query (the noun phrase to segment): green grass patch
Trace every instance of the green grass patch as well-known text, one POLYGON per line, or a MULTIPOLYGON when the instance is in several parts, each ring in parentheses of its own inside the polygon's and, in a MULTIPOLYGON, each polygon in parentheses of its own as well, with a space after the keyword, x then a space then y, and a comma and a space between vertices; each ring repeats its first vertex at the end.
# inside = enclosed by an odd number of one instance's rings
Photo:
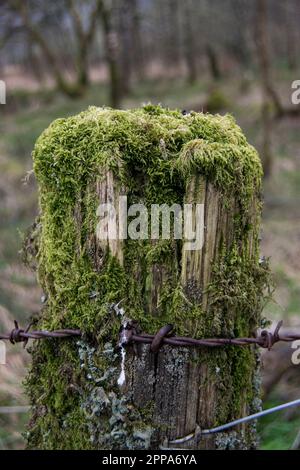
MULTIPOLYGON (((299 411, 292 415, 294 416, 290 419, 286 419, 284 413, 285 412, 277 412, 266 416, 260 419, 258 423, 258 429, 261 440, 260 448, 263 450, 286 450, 290 449, 300 429, 300 413, 299 411)), ((277 400, 272 400, 265 403, 265 408, 270 408, 282 404, 277 400)))

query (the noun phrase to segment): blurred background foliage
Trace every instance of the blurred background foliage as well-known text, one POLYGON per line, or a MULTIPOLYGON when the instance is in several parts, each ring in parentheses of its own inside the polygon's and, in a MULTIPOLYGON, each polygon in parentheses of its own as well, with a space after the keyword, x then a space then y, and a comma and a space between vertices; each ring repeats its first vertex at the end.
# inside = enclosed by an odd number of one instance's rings
MULTIPOLYGON (((228 112, 233 114, 251 142, 260 152, 265 171, 263 220, 261 250, 262 256, 270 257, 276 287, 273 298, 266 307, 264 315, 273 322, 283 317, 286 328, 300 329, 300 159, 299 106, 291 104, 292 82, 300 78, 300 0, 118 0, 0 0, 0 79, 5 81, 7 88, 6 105, 0 105, 0 328, 7 331, 15 318, 24 326, 27 318, 41 308, 41 293, 34 274, 23 266, 20 256, 23 235, 37 214, 37 191, 32 169, 31 152, 36 138, 53 119, 76 113, 90 105, 130 108, 150 101, 168 107, 224 114, 228 112)), ((300 366, 291 366, 291 347, 278 345, 270 352, 263 354, 263 406, 267 407, 299 397, 300 366)), ((288 412, 269 416, 258 423, 262 449, 287 449, 294 445, 300 429, 300 411, 294 408, 288 412)), ((8 345, 7 366, 0 366, 0 405, 27 405, 21 386, 30 357, 21 347, 8 345)), ((26 432, 27 415, 0 415, 0 449, 24 447, 22 433, 26 432)))

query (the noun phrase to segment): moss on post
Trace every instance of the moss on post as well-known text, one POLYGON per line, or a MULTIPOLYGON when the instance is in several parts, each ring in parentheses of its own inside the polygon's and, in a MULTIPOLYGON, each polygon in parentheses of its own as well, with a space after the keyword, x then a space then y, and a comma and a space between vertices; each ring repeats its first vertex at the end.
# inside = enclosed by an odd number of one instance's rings
MULTIPOLYGON (((257 409, 259 398, 256 351, 249 348, 231 347, 214 350, 163 347, 157 355, 150 354, 148 345, 141 346, 138 356, 128 349, 125 362, 126 382, 121 388, 117 382, 120 373, 121 357, 117 347, 118 333, 122 318, 117 314, 119 302, 127 317, 136 320, 144 331, 153 332, 167 323, 175 323, 177 334, 189 334, 195 337, 214 336, 247 336, 259 325, 268 272, 265 266, 259 264, 258 234, 260 218, 260 188, 262 171, 259 157, 231 116, 214 116, 192 112, 183 116, 180 112, 149 105, 140 109, 124 111, 92 107, 77 116, 54 121, 38 140, 33 153, 35 173, 38 181, 41 214, 39 220, 37 264, 38 279, 45 292, 47 300, 37 321, 40 328, 79 328, 85 333, 81 340, 59 340, 36 342, 32 350, 33 362, 26 384, 33 408, 28 434, 28 447, 46 449, 69 448, 144 449, 157 448, 171 439, 190 433, 198 423, 202 427, 217 425, 257 409), (128 205, 139 202, 149 207, 153 204, 203 203, 205 230, 203 251, 186 252, 180 240, 127 240, 104 244, 97 236, 97 208, 100 202, 117 201, 121 194, 127 194, 128 205)), ((253 427, 246 425, 231 432, 187 444, 194 448, 251 448, 256 444, 253 427)))

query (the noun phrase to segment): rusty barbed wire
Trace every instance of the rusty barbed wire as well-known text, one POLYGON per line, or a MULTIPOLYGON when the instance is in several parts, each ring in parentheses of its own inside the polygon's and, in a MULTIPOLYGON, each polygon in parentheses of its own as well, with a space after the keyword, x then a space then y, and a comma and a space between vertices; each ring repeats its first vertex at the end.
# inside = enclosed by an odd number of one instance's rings
POLYGON ((262 330, 258 336, 249 338, 244 337, 240 338, 210 338, 196 339, 188 337, 178 336, 172 336, 172 333, 174 326, 170 324, 163 327, 154 335, 143 333, 139 333, 135 322, 128 321, 124 323, 120 337, 121 337, 120 345, 125 346, 134 343, 138 343, 151 344, 150 348, 153 353, 157 352, 163 344, 174 346, 183 347, 197 346, 195 347, 217 347, 230 345, 245 346, 255 344, 261 347, 270 350, 274 344, 281 341, 286 342, 291 342, 300 338, 300 334, 279 335, 279 331, 284 321, 280 321, 273 332, 266 330, 262 330))
MULTIPOLYGON (((167 345, 181 347, 217 347, 234 345, 235 346, 244 346, 255 345, 270 350, 275 343, 280 342, 290 342, 300 339, 300 334, 279 335, 279 330, 284 322, 280 321, 273 332, 266 330, 262 330, 257 337, 225 338, 208 338, 198 339, 182 336, 177 336, 173 334, 174 325, 170 324, 164 326, 155 334, 151 334, 140 332, 136 321, 127 320, 121 324, 119 346, 124 347, 135 343, 150 344, 151 352, 156 353, 163 345, 167 345)), ((13 344, 23 342, 25 347, 29 339, 41 339, 58 338, 79 337, 83 334, 80 329, 62 329, 50 331, 46 330, 40 330, 30 331, 32 324, 29 324, 25 330, 19 327, 18 322, 14 320, 14 327, 9 334, 0 334, 0 340, 8 340, 13 344)))
POLYGON ((32 325, 33 324, 29 324, 25 330, 19 327, 18 322, 14 321, 15 326, 10 333, 6 334, 0 334, 0 340, 9 340, 13 344, 23 342, 25 348, 29 339, 36 339, 59 338, 64 338, 76 336, 81 336, 82 332, 78 329, 62 329, 51 331, 43 330, 29 331, 32 325))

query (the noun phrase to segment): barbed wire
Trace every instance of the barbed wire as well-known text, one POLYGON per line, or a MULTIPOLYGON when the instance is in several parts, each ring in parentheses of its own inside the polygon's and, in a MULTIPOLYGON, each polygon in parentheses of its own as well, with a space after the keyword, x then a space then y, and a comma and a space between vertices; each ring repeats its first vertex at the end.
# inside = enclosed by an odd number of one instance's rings
MULTIPOLYGON (((240 338, 208 338, 198 339, 182 336, 175 336, 173 333, 174 326, 170 324, 163 326, 155 335, 140 332, 136 321, 128 320, 124 319, 120 331, 120 335, 119 346, 123 347, 137 343, 150 344, 150 350, 155 354, 164 344, 172 346, 183 347, 216 347, 232 345, 241 346, 257 345, 260 347, 270 350, 274 344, 281 341, 286 342, 290 342, 300 339, 300 335, 296 334, 280 335, 279 332, 283 322, 279 321, 273 333, 267 330, 262 330, 258 336, 249 338, 244 337, 240 338)), ((197 425, 194 431, 186 436, 166 442, 167 446, 159 446, 163 450, 169 449, 176 450, 174 447, 169 448, 168 446, 185 443, 193 439, 199 442, 201 436, 225 431, 229 428, 287 408, 300 405, 300 399, 299 399, 259 412, 210 429, 202 429, 197 425)), ((80 329, 62 329, 50 331, 46 330, 38 330, 30 331, 32 324, 29 324, 25 330, 19 327, 18 322, 14 320, 14 327, 9 334, 0 334, 0 340, 8 340, 13 344, 23 342, 25 347, 29 339, 41 339, 79 337, 83 334, 80 329)), ((16 407, 15 412, 22 412, 28 411, 29 407, 16 407)), ((6 407, 1 407, 0 414, 5 413, 14 412, 6 407)))
POLYGON ((82 332, 78 329, 62 329, 50 331, 46 330, 29 331, 32 325, 33 324, 29 324, 25 330, 19 327, 18 323, 15 319, 14 323, 15 327, 7 334, 0 334, 0 340, 9 340, 13 344, 23 342, 25 347, 29 339, 37 339, 60 338, 64 338, 76 336, 81 336, 82 332))
MULTIPOLYGON (((273 345, 279 342, 290 342, 300 339, 300 334, 292 334, 280 335, 279 332, 283 322, 280 321, 273 332, 266 330, 262 330, 257 337, 225 338, 208 338, 198 339, 182 336, 177 336, 173 334, 174 325, 170 324, 164 326, 155 334, 151 334, 140 332, 137 322, 132 320, 123 321, 120 331, 120 339, 118 344, 123 347, 136 343, 150 344, 151 352, 156 353, 163 345, 167 345, 181 347, 213 347, 228 346, 232 345, 237 346, 242 346, 257 345, 262 348, 271 349, 273 345)), ((0 334, 0 340, 8 340, 13 344, 23 342, 25 347, 29 339, 41 339, 58 338, 79 337, 83 334, 80 329, 62 329, 50 331, 46 330, 40 330, 30 331, 32 324, 29 324, 25 330, 19 327, 18 322, 14 321, 15 326, 10 333, 4 334, 0 334)))
POLYGON ((279 322, 273 332, 266 330, 262 330, 258 336, 249 338, 244 337, 238 338, 209 338, 197 339, 181 336, 172 336, 172 333, 174 326, 170 324, 164 326, 154 335, 138 332, 137 322, 132 321, 127 321, 123 324, 120 336, 120 345, 125 346, 134 343, 138 343, 151 344, 150 348, 152 352, 157 352, 163 344, 174 346, 183 347, 197 346, 195 347, 216 347, 232 345, 241 346, 246 346, 254 344, 266 349, 270 350, 274 344, 281 341, 286 342, 291 342, 300 338, 300 334, 279 335, 279 331, 283 323, 282 321, 279 322))

